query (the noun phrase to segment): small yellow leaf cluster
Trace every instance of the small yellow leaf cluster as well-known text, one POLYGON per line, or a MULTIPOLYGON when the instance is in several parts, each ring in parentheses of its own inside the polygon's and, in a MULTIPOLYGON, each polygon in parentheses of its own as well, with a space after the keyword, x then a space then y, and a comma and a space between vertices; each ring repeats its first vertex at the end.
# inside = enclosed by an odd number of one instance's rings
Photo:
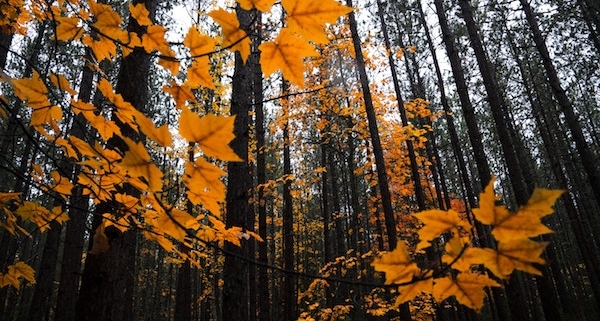
POLYGON ((507 279, 514 270, 518 270, 537 275, 542 275, 534 264, 546 264, 541 255, 547 243, 532 240, 532 238, 552 232, 540 219, 552 213, 552 206, 563 191, 539 188, 535 190, 529 201, 516 212, 512 214, 505 206, 497 205, 492 180, 480 196, 480 207, 473 210, 474 217, 481 223, 491 227, 491 234, 498 245, 494 248, 475 245, 472 225, 453 210, 430 210, 412 214, 424 224, 419 231, 419 241, 414 248, 415 254, 411 255, 407 245, 402 242, 392 251, 384 254, 372 262, 374 269, 386 273, 386 284, 397 284, 399 294, 396 299, 396 305, 411 301, 422 292, 431 293, 436 300, 440 302, 451 296, 455 296, 458 302, 478 311, 483 307, 485 296, 485 287, 500 286, 497 279, 507 279), (428 256, 441 254, 442 265, 435 267, 421 267, 412 258, 424 250, 429 251, 428 256), (480 267, 485 267, 492 275, 482 272, 480 267))
POLYGON ((12 286, 17 289, 20 289, 21 279, 23 279, 29 282, 29 284, 35 284, 35 273, 34 269, 23 261, 19 261, 13 265, 8 266, 8 271, 6 274, 0 273, 0 288, 7 286, 12 286))

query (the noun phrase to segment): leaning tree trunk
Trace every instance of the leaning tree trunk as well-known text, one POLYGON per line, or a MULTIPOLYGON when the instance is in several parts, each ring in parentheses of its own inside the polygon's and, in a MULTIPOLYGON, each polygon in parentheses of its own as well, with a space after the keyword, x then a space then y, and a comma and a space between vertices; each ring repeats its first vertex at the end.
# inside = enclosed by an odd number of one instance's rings
POLYGON ((535 45, 540 54, 545 71, 552 91, 555 98, 560 106, 578 151, 583 161, 583 166, 586 173, 588 181, 594 194, 596 202, 600 205, 600 173, 597 165, 598 155, 594 154, 590 149, 583 134, 577 115, 575 114, 573 106, 561 84, 559 77, 551 58, 543 36, 538 26, 533 10, 526 0, 520 0, 524 12, 532 34, 535 45))
MULTIPOLYGON (((349 24, 352 35, 357 67, 359 75, 367 117, 369 132, 371 139, 377 174, 378 182, 383 210, 388 241, 389 249, 392 250, 396 248, 397 242, 396 226, 389 187, 384 158, 379 135, 376 116, 372 100, 364 58, 362 52, 361 41, 359 36, 354 12, 350 12, 349 17, 349 24)), ((401 307, 400 316, 403 321, 411 320, 410 309, 405 303, 401 307)), ((352 8, 352 0, 346 0, 346 4, 352 8)))
MULTIPOLYGON (((507 112, 507 106, 497 82, 495 72, 487 58, 473 15, 472 9, 468 0, 458 0, 466 26, 470 41, 476 57, 487 95, 490 107, 510 178, 511 185, 518 205, 526 204, 531 193, 526 183, 518 158, 517 152, 514 147, 509 129, 503 122, 508 121, 507 112)), ((541 300, 544 313, 547 320, 559 320, 560 314, 558 307, 558 300, 548 278, 537 280, 538 292, 541 300)), ((520 290, 509 282, 508 287, 511 310, 513 317, 523 320, 528 319, 529 310, 522 300, 516 300, 516 292, 520 290)), ((548 272, 547 268, 542 268, 543 271, 548 272)), ((544 274, 549 276, 549 272, 544 274)))

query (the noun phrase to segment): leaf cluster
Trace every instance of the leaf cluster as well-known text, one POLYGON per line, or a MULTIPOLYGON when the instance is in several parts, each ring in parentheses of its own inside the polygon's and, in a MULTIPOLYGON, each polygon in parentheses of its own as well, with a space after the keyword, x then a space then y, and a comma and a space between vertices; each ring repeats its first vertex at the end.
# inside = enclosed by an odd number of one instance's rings
POLYGON ((489 235, 477 235, 472 224, 464 217, 454 210, 430 210, 412 214, 423 223, 418 233, 419 241, 411 251, 407 243, 401 241, 393 251, 385 253, 373 261, 372 265, 377 271, 385 272, 385 283, 389 285, 398 285, 398 295, 395 302, 396 306, 412 300, 423 292, 432 294, 436 301, 440 302, 454 295, 459 303, 478 311, 483 307, 486 287, 500 287, 499 280, 507 280, 516 269, 535 275, 542 275, 536 265, 546 263, 541 255, 548 243, 532 240, 541 235, 553 232, 540 220, 553 212, 552 206, 563 191, 536 188, 528 203, 512 214, 504 205, 497 205, 492 180, 480 196, 480 207, 472 210, 474 219, 483 224, 485 230, 491 230, 493 244, 486 246, 480 243, 482 237, 489 237, 489 235), (416 258, 426 256, 428 264, 418 263, 416 258))

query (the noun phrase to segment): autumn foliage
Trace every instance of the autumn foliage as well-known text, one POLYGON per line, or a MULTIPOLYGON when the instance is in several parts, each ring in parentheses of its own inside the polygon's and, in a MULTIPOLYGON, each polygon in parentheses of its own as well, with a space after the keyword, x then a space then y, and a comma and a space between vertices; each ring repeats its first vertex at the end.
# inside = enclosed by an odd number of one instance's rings
MULTIPOLYGON (((73 192, 78 188, 95 205, 109 201, 116 205, 112 211, 103 212, 100 226, 93 231, 90 254, 100 254, 110 250, 106 228, 112 227, 122 232, 133 229, 141 231, 145 239, 154 241, 179 261, 189 261, 199 267, 206 254, 196 250, 184 251, 180 245, 221 246, 225 241, 239 245, 241 237, 263 241, 255 232, 225 225, 223 215, 226 193, 226 163, 244 161, 229 145, 232 140, 235 117, 202 111, 195 94, 202 90, 222 90, 211 70, 211 58, 226 51, 238 54, 246 63, 251 53, 251 41, 233 9, 218 8, 205 14, 218 26, 218 36, 193 24, 178 43, 167 40, 167 27, 154 23, 143 4, 128 5, 128 14, 145 30, 143 34, 128 32, 123 16, 113 6, 95 1, 31 1, 30 10, 17 9, 24 1, 9 1, 14 4, 0 16, 0 29, 23 34, 29 21, 44 21, 52 24, 52 41, 80 46, 90 53, 85 65, 100 75, 94 84, 106 102, 99 105, 80 99, 76 82, 58 70, 34 70, 29 77, 19 78, 2 72, 1 79, 10 89, 2 92, 2 105, 17 99, 26 105, 30 126, 40 140, 80 169, 75 176, 65 172, 58 165, 32 162, 30 175, 38 190, 59 200, 51 206, 11 190, 0 191, 0 226, 16 238, 47 231, 51 222, 61 224, 69 220, 68 209, 73 192), (161 124, 151 116, 137 109, 112 87, 111 77, 102 71, 101 63, 129 55, 134 51, 142 51, 156 60, 168 77, 160 89, 171 99, 176 122, 161 124), (83 119, 95 138, 86 141, 67 131, 71 116, 83 119), (182 160, 180 167, 165 165, 157 155, 167 155, 176 162, 182 160), (143 139, 133 140, 124 130, 131 131, 143 139), (166 178, 174 173, 180 176, 180 183, 166 178), (175 201, 168 195, 175 190, 179 193, 175 201), (108 143, 116 139, 125 143, 117 146, 108 143), (186 153, 194 155, 193 160, 180 156, 186 153), (189 203, 196 208, 191 213, 185 205, 189 203)), ((395 249, 373 256, 371 267, 385 274, 385 281, 373 280, 375 286, 392 287, 396 290, 395 307, 427 292, 439 303, 453 295, 459 303, 478 311, 483 307, 486 287, 497 287, 516 270, 540 276, 539 265, 546 263, 542 256, 547 243, 538 240, 539 236, 553 232, 540 220, 553 212, 552 207, 562 191, 537 188, 528 203, 513 213, 500 204, 491 181, 479 198, 479 207, 466 212, 434 209, 411 214, 409 219, 419 223, 413 232, 417 242, 399 242, 395 249), (495 246, 481 246, 480 237, 488 237, 495 246), (476 224, 490 233, 476 233, 476 224)), ((265 78, 277 72, 297 88, 304 88, 307 58, 318 59, 331 39, 326 27, 353 10, 333 0, 282 0, 280 5, 286 12, 283 27, 276 30, 259 47, 261 68, 265 78)), ((19 260, 0 273, 0 287, 20 288, 23 282, 35 284, 35 270, 24 260, 19 260)), ((400 131, 389 121, 387 143, 412 140, 417 148, 423 148, 429 128, 405 127, 400 131)), ((322 132, 330 131, 332 140, 353 131, 323 117, 312 125, 322 132)), ((400 149, 389 148, 390 175, 408 176, 400 149)), ((332 111, 342 119, 350 119, 355 112, 362 116, 363 110, 322 104, 318 112, 323 116, 332 111)), ((416 99, 406 103, 411 117, 433 118, 424 99, 416 99)), ((269 12, 276 3, 272 0, 237 0, 241 8, 269 12)), ((345 257, 331 263, 321 271, 333 271, 355 266, 358 259, 345 257)), ((392 185, 396 198, 414 193, 411 184, 392 185)), ((260 187, 275 190, 278 183, 295 179, 289 176, 260 187)), ((367 160, 356 172, 368 172, 373 164, 367 160)), ((346 314, 350 307, 339 304, 333 313, 346 314)), ((315 180, 328 169, 321 167, 310 174, 315 180)), ((360 123, 356 128, 360 135, 368 136, 360 123)), ((376 196, 369 203, 376 212, 376 196)), ((306 224, 305 233, 315 232, 306 224)), ((8 118, 5 108, 1 110, 2 117, 8 118)), ((369 184, 377 185, 371 174, 369 184)))

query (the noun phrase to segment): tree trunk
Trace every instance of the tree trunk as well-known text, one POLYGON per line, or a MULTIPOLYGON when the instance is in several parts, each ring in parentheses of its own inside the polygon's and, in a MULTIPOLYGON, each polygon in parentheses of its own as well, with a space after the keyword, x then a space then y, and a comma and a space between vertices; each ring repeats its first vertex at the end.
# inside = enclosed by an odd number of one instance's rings
MULTIPOLYGON (((254 75, 250 65, 244 63, 239 53, 236 51, 234 72, 232 84, 232 95, 230 112, 232 116, 236 116, 234 126, 235 139, 229 144, 234 151, 243 161, 239 162, 229 162, 228 167, 228 177, 233 179, 228 180, 226 200, 226 227, 236 226, 246 228, 247 216, 251 214, 249 203, 249 193, 252 183, 251 170, 248 163, 249 125, 249 112, 252 106, 252 96, 253 88, 252 79, 254 75)), ((224 285, 223 287, 222 320, 236 320, 245 321, 249 319, 248 302, 248 262, 232 256, 226 255, 223 272, 224 285)), ((252 19, 251 13, 238 7, 236 11, 241 28, 249 30, 252 19)), ((225 245, 226 250, 244 258, 247 253, 247 242, 242 239, 242 246, 239 247, 228 242, 225 245)))
MULTIPOLYGON (((383 209, 389 249, 392 250, 396 248, 397 242, 396 226, 389 188, 388 179, 385 167, 385 163, 379 135, 376 116, 372 100, 366 68, 363 55, 362 56, 361 41, 357 29, 357 25, 354 12, 350 12, 349 17, 349 24, 352 36, 358 72, 364 100, 367 117, 369 131, 373 150, 382 205, 383 209)), ((408 304, 403 304, 401 307, 400 316, 403 321, 411 320, 410 310, 408 304)), ((345 0, 348 6, 352 7, 352 0, 345 0)))
MULTIPOLYGON (((76 320, 133 320, 133 293, 135 277, 135 271, 136 235, 134 231, 127 231, 122 233, 113 226, 106 228, 105 233, 109 241, 109 248, 107 252, 95 254, 88 253, 82 279, 80 295, 76 307, 76 320)), ((131 103, 137 110, 144 111, 148 98, 147 88, 150 65, 150 57, 141 48, 137 48, 122 61, 115 90, 118 94, 122 95, 124 100, 131 103)), ((115 119, 120 128, 123 135, 139 142, 143 141, 143 137, 136 133, 128 126, 115 119)), ((104 213, 113 213, 117 205, 110 202, 103 202, 96 207, 96 215, 100 216, 104 213)), ((127 149, 125 142, 114 135, 107 143, 107 147, 113 149, 117 148, 123 151, 127 149)), ((156 10, 157 0, 137 0, 133 3, 143 3, 149 11, 152 19, 156 10)), ((145 33, 145 28, 137 24, 136 19, 129 19, 128 31, 140 34, 145 33)), ((132 187, 123 186, 127 193, 134 196, 140 193, 132 187)))
POLYGON ((525 14, 527 21, 532 32, 532 36, 536 47, 539 52, 551 88, 555 98, 560 106, 574 141, 578 152, 583 160, 583 166, 587 175, 587 179, 593 191, 596 202, 600 205, 600 173, 597 166, 598 156, 591 151, 584 136, 577 116, 574 111, 574 109, 563 88, 545 43, 544 38, 538 26, 533 10, 526 0, 520 0, 521 5, 525 14))

